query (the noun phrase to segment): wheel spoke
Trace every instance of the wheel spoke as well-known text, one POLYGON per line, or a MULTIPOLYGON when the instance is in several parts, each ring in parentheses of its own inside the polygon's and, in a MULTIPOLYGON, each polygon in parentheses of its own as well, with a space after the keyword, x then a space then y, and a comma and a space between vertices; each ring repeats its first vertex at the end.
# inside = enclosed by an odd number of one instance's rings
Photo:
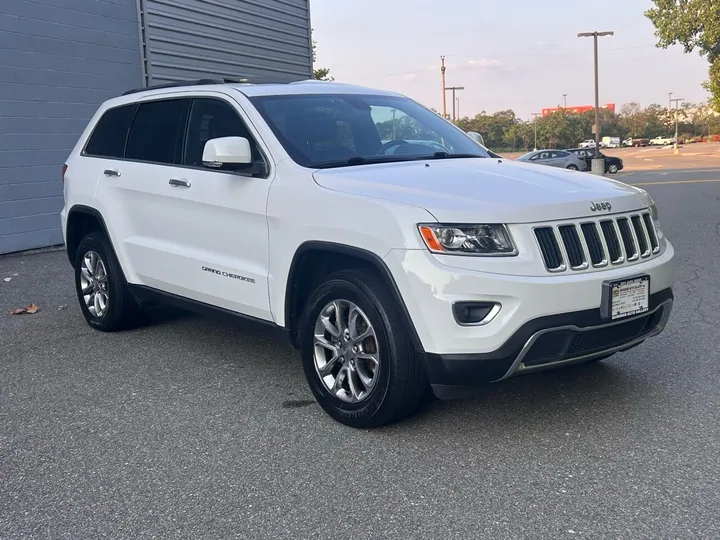
POLYGON ((356 371, 351 369, 347 369, 347 376, 348 384, 352 397, 354 401, 360 401, 361 397, 361 393, 362 389, 358 386, 359 378, 356 371))
POLYGON ((320 367, 320 373, 323 378, 331 374, 333 369, 338 362, 340 357, 340 355, 336 353, 328 360, 324 366, 320 367))
POLYGON ((101 317, 103 313, 102 312, 102 308, 99 294, 94 294, 93 297, 93 306, 95 310, 95 314, 97 317, 101 317))
POLYGON ((333 325, 331 321, 329 316, 321 314, 320 318, 323 325, 325 329, 334 339, 340 339, 341 331, 333 325))
POLYGON ((333 305, 335 313, 336 326, 339 331, 339 334, 342 334, 347 328, 347 324, 344 318, 342 307, 342 303, 339 301, 334 301, 333 305))

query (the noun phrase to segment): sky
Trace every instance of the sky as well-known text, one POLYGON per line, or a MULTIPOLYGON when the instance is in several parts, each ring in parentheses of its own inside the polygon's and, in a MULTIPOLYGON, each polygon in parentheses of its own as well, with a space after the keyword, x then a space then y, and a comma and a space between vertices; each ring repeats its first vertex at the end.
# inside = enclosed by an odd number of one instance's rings
MULTIPOLYGON (((615 35, 599 38, 599 104, 615 103, 618 110, 622 104, 634 101, 644 106, 654 103, 668 106, 668 92, 693 103, 704 102, 709 96, 700 84, 707 78, 708 62, 697 53, 685 54, 680 46, 663 49, 655 48, 654 26, 642 13, 653 5, 650 0, 604 0, 600 2, 572 0, 310 0, 313 36, 317 43, 316 67, 326 67, 337 81, 399 92, 437 110, 442 108, 442 86, 440 72, 440 55, 446 56, 446 86, 462 86, 466 89, 457 93, 460 116, 472 116, 484 110, 489 113, 512 108, 519 117, 526 119, 543 108, 563 105, 566 93, 568 106, 594 105, 593 38, 577 38, 579 32, 614 30, 615 35)), ((452 98, 447 92, 448 113, 452 113, 452 98)))

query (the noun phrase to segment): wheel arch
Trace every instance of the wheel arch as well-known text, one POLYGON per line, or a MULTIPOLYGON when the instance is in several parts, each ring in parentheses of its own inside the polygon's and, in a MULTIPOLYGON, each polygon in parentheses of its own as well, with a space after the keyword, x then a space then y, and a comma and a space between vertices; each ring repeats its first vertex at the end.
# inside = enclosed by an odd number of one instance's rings
POLYGON ((71 265, 75 265, 75 256, 81 240, 87 234, 94 231, 98 231, 104 234, 114 252, 114 248, 104 219, 102 215, 97 209, 84 205, 74 205, 68 212, 66 228, 66 252, 71 265))
POLYGON ((293 344, 297 347, 297 325, 303 302, 309 295, 316 282, 331 271, 349 267, 365 267, 375 272, 385 285, 397 304, 404 326, 416 351, 421 353, 423 349, 420 339, 399 289, 390 270, 380 256, 365 249, 338 243, 322 241, 307 241, 297 248, 291 263, 286 286, 284 310, 286 329, 289 333, 293 344), (315 282, 305 279, 313 276, 317 278, 315 282))

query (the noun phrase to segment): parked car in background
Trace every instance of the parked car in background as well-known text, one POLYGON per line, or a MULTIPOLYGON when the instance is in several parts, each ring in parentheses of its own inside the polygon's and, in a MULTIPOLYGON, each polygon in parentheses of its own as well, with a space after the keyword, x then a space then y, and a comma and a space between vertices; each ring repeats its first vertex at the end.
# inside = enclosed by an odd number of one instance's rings
POLYGON ((591 139, 587 139, 577 145, 581 148, 594 148, 596 145, 595 141, 591 139))
POLYGON ((572 170, 587 171, 588 167, 585 161, 578 156, 568 151, 562 150, 555 150, 549 149, 529 152, 517 158, 517 161, 526 162, 563 168, 572 170))
POLYGON ((645 138, 628 138, 623 140, 621 144, 622 146, 631 147, 644 147, 649 145, 649 139, 645 138))
POLYGON ((601 141, 599 145, 603 148, 619 148, 621 144, 621 139, 618 137, 604 136, 601 141))
POLYGON ((650 145, 661 146, 666 146, 674 143, 674 138, 670 138, 659 136, 650 140, 649 143, 650 145))
POLYGON ((594 149, 578 148, 566 150, 576 155, 580 158, 585 161, 588 169, 591 169, 591 165, 592 159, 596 156, 605 160, 605 172, 607 173, 614 174, 623 169, 624 165, 622 159, 615 157, 606 155, 599 151, 595 151, 594 149))

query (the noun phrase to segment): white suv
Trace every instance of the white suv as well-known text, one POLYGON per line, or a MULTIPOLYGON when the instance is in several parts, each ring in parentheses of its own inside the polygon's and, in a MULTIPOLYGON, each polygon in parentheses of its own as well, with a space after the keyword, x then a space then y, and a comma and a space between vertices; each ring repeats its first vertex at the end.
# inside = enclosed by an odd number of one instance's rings
POLYGON ((209 312, 234 315, 279 331, 299 348, 307 381, 320 406, 337 421, 356 427, 376 427, 407 417, 435 397, 460 397, 480 384, 558 366, 598 360, 637 345, 663 330, 673 306, 674 250, 661 231, 653 201, 644 190, 585 173, 538 167, 490 157, 460 129, 408 98, 393 93, 333 83, 245 84, 200 81, 129 92, 101 105, 68 159, 63 171, 65 203, 62 220, 68 256, 73 264, 79 304, 89 325, 111 332, 139 324, 143 307, 160 301, 209 312))

